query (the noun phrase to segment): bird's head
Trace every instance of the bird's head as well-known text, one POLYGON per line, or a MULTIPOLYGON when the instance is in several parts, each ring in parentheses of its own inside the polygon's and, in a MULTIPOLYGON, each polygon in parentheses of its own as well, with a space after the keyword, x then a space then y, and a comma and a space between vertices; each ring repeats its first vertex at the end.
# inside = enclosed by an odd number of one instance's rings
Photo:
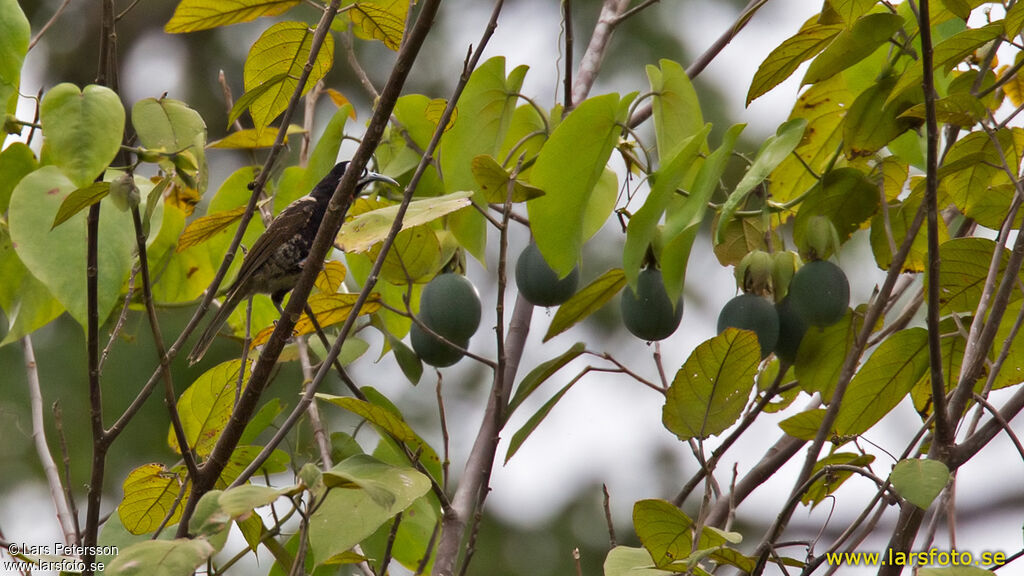
MULTIPOLYGON (((336 164, 325 178, 320 183, 317 188, 324 188, 323 192, 329 195, 332 194, 345 173, 350 163, 349 161, 343 161, 336 164)), ((390 184, 394 186, 400 186, 398 182, 391 178, 364 168, 356 185, 357 194, 360 194, 366 186, 374 182, 382 182, 390 184)))

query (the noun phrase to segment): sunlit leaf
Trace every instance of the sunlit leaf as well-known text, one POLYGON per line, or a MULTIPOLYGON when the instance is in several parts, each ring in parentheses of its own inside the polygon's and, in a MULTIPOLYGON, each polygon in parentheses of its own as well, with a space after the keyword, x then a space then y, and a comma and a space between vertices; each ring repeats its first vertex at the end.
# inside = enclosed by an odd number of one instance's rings
POLYGON ((684 69, 679 63, 665 59, 661 59, 658 67, 649 64, 646 69, 652 93, 652 110, 659 157, 662 163, 667 163, 676 156, 679 149, 685 142, 705 128, 705 124, 697 94, 684 69))
MULTIPOLYGON (((1001 20, 979 28, 969 28, 937 44, 933 51, 933 69, 947 71, 953 68, 979 48, 1003 34, 1003 24, 1001 20)), ((908 67, 898 81, 889 98, 891 100, 909 88, 919 86, 923 77, 923 70, 919 63, 908 67)))
MULTIPOLYGON (((118 507, 118 515, 123 526, 132 534, 149 534, 162 524, 176 502, 184 480, 177 474, 168 470, 162 464, 147 464, 136 468, 129 473, 123 484, 124 497, 118 507)), ((175 524, 183 511, 180 504, 170 517, 170 525, 175 524)))
MULTIPOLYGON (((248 368, 239 380, 240 360, 232 360, 218 365, 205 372, 188 387, 178 399, 177 406, 188 447, 201 456, 209 454, 219 437, 220 433, 228 421, 235 404, 236 393, 247 385, 249 374, 248 368)), ((167 443, 175 452, 180 453, 180 447, 172 426, 168 428, 167 443)))
POLYGON ((801 83, 805 85, 819 82, 834 75, 864 59, 886 42, 903 25, 903 18, 896 14, 885 12, 870 14, 859 18, 849 30, 845 30, 838 34, 825 50, 811 63, 801 83))
MULTIPOLYGON (((425 114, 426 118, 436 125, 441 121, 444 112, 447 107, 447 100, 440 98, 430 100, 425 109, 425 114)), ((443 132, 447 132, 456 123, 458 110, 457 108, 453 110, 452 115, 445 127, 443 132)))
POLYGON ((191 32, 250 21, 262 16, 276 16, 299 4, 299 0, 234 0, 227 2, 220 0, 181 0, 172 17, 165 26, 165 33, 180 33, 191 32))
POLYGON ((321 293, 332 294, 337 292, 344 281, 347 274, 347 269, 344 263, 336 260, 332 260, 326 262, 315 280, 314 284, 321 293))
POLYGON ((397 51, 400 46, 403 35, 409 4, 407 0, 365 0, 353 4, 350 13, 356 36, 365 39, 381 40, 391 50, 397 51))
POLYGON ((181 252, 193 246, 203 243, 233 224, 239 221, 247 209, 243 206, 230 210, 218 212, 201 217, 188 224, 178 240, 176 252, 181 252))
MULTIPOLYGON (((387 236, 397 213, 398 205, 391 205, 354 216, 345 222, 337 238, 336 246, 346 252, 364 252, 387 236)), ((470 205, 471 192, 456 192, 443 196, 419 199, 411 202, 403 220, 402 228, 405 229, 424 224, 470 205)))
POLYGON ((664 426, 683 440, 694 438, 706 438, 720 433, 733 424, 740 415, 754 385, 754 379, 761 356, 756 334, 750 331, 729 328, 717 336, 700 344, 693 352, 676 374, 667 393, 662 418, 664 426))
POLYGON ((545 342, 568 329, 584 319, 602 307, 626 285, 626 279, 623 270, 616 268, 608 271, 580 290, 559 307, 544 337, 545 342))
MULTIPOLYGON (((354 305, 359 295, 354 293, 350 294, 331 293, 331 294, 318 293, 309 297, 307 305, 312 311, 320 327, 324 328, 345 322, 353 310, 354 305)), ((293 336, 300 336, 316 332, 316 326, 304 312, 293 328, 293 336)), ((379 295, 371 294, 359 311, 359 315, 364 315, 376 312, 380 307, 379 295)), ((269 325, 253 337, 251 345, 254 347, 262 345, 269 340, 277 325, 269 325)))
MULTIPOLYGON (((307 24, 298 22, 280 22, 267 29, 251 47, 244 66, 244 85, 247 93, 258 89, 263 92, 249 104, 250 113, 257 129, 265 128, 285 109, 294 92, 303 69, 309 59, 313 34, 307 24)), ((308 79, 301 91, 303 95, 330 70, 333 64, 334 44, 332 35, 328 34, 314 59, 308 79)))
MULTIPOLYGON (((486 202, 504 204, 509 197, 508 186, 512 176, 490 155, 479 155, 472 160, 472 169, 473 175, 483 194, 486 202)), ((517 179, 512 182, 511 201, 515 203, 524 202, 543 195, 544 191, 517 179)))
POLYGON ((754 76, 746 98, 747 106, 755 99, 766 93, 792 75, 801 64, 817 55, 843 30, 843 26, 818 24, 816 16, 806 21, 798 33, 783 42, 772 50, 759 67, 754 76))
POLYGON ((924 328, 911 328, 896 332, 881 343, 853 378, 843 398, 835 424, 836 432, 840 435, 858 435, 867 431, 909 394, 914 385, 928 368, 928 355, 927 332, 924 328))
MULTIPOLYGON (((224 138, 209 143, 209 147, 213 148, 230 149, 253 149, 268 148, 272 146, 276 138, 276 131, 259 131, 252 128, 248 128, 230 133, 224 138)), ((287 135, 299 134, 305 132, 302 127, 294 124, 290 124, 287 130, 285 141, 286 144, 288 140, 287 135)))

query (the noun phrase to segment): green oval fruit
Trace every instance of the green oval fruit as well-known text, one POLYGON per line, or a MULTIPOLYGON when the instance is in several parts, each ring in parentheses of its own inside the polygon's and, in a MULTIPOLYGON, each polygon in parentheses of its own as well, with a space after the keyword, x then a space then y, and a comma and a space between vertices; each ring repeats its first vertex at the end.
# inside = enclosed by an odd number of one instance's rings
POLYGON ((767 357, 776 346, 779 335, 779 317, 773 304, 764 298, 753 294, 742 294, 730 300, 722 309, 718 318, 717 329, 719 334, 729 327, 753 331, 757 336, 761 349, 761 359, 767 357))
POLYGON ((667 294, 660 270, 653 268, 643 269, 639 275, 635 294, 629 287, 623 292, 620 305, 624 324, 629 331, 637 337, 647 341, 661 340, 671 335, 679 326, 683 312, 683 301, 680 297, 674 308, 667 294))
MULTIPOLYGON (((422 361, 432 366, 439 367, 448 367, 458 362, 463 356, 461 351, 423 331, 418 324, 413 323, 410 330, 410 339, 413 350, 422 361)), ((458 343, 465 349, 468 345, 468 341, 458 343)))
POLYGON ((557 306, 568 300, 575 293, 579 280, 579 271, 577 266, 564 278, 559 278, 556 272, 549 267, 536 244, 531 242, 520 255, 516 264, 515 277, 519 291, 527 301, 537 306, 557 306))
POLYGON ((432 330, 453 342, 468 341, 479 327, 482 311, 479 295, 474 285, 462 275, 451 273, 444 273, 435 277, 423 289, 420 302, 420 319, 432 330))
POLYGON ((792 280, 789 289, 789 297, 795 310, 800 314, 809 325, 824 327, 834 324, 840 320, 847 311, 850 296, 848 279, 840 267, 830 261, 816 260, 807 263, 797 271, 792 280))
POLYGON ((795 362, 801 341, 808 327, 806 321, 794 308, 790 298, 786 297, 775 305, 779 323, 779 333, 774 352, 781 360, 791 363, 795 362))

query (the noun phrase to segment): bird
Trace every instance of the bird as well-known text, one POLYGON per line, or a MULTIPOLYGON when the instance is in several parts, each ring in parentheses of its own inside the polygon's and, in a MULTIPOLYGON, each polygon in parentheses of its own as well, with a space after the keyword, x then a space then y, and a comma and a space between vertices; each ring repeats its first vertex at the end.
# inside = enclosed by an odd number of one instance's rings
MULTIPOLYGON (((235 279, 227 290, 224 301, 188 355, 189 365, 194 365, 203 357, 221 328, 234 309, 242 302, 257 293, 269 294, 274 305, 280 312, 283 298, 296 285, 332 195, 349 165, 348 160, 336 164, 309 194, 292 202, 272 221, 267 229, 254 243, 245 256, 235 279)), ((381 182, 399 186, 395 179, 364 169, 355 187, 357 196, 371 182, 381 182)))

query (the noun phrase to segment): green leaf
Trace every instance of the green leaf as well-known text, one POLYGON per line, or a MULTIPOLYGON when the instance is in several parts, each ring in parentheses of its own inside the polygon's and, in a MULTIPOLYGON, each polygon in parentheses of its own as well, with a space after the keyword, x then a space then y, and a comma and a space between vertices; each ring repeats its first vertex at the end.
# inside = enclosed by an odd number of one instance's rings
MULTIPOLYGON (((627 226, 625 246, 623 252, 623 267, 629 285, 635 290, 636 282, 646 254, 658 231, 658 224, 681 182, 697 156, 706 145, 706 138, 712 125, 708 124, 704 129, 681 143, 675 156, 665 165, 651 176, 651 189, 643 205, 632 215, 627 226)), ((682 289, 676 290, 676 297, 682 289)))
POLYGON ((335 396, 330 394, 318 393, 317 398, 327 401, 361 417, 377 427, 396 440, 403 443, 417 442, 419 438, 416 434, 400 416, 384 407, 380 406, 352 397, 335 396))
MULTIPOLYGON (((801 502, 806 505, 810 504, 814 506, 820 503, 828 496, 832 494, 848 479, 852 476, 853 472, 842 470, 837 470, 827 473, 813 482, 801 497, 801 502)), ((840 452, 834 452, 815 463, 812 472, 816 473, 827 466, 836 465, 846 465, 866 468, 875 460, 875 456, 856 453, 840 452)))
MULTIPOLYGON (((30 273, 44 284, 52 295, 60 302, 83 327, 87 324, 88 308, 86 300, 86 217, 80 213, 55 229, 49 230, 61 203, 76 187, 55 166, 45 166, 23 178, 13 191, 9 213, 10 235, 18 256, 30 273)), ((130 214, 115 210, 105 210, 99 222, 98 280, 97 309, 101 324, 118 303, 122 286, 130 272, 135 241, 130 214)))
POLYGON ((862 316, 848 313, 839 322, 824 328, 810 327, 801 341, 794 367, 795 373, 802 389, 809 393, 819 392, 826 403, 831 401, 833 391, 846 356, 863 324, 862 316))
POLYGON ((61 204, 51 226, 51 230, 69 219, 84 209, 102 200, 110 191, 110 182, 95 182, 85 187, 77 189, 67 196, 61 204))
MULTIPOLYGON (((977 97, 967 93, 957 93, 935 101, 936 117, 938 122, 959 126, 970 127, 985 118, 987 110, 977 97)), ((925 105, 921 103, 914 106, 902 113, 898 118, 906 118, 925 119, 925 105)))
POLYGON ((872 217, 877 210, 880 202, 878 188, 859 169, 848 167, 832 170, 823 177, 821 184, 813 189, 801 204, 794 223, 793 234, 795 245, 801 246, 808 229, 809 222, 816 216, 826 216, 835 227, 841 241, 845 242, 865 222, 872 217))
POLYGON ((106 169, 119 150, 123 135, 125 120, 125 111, 117 94, 108 88, 91 84, 81 91, 71 83, 62 83, 49 90, 40 104, 40 121, 44 127, 43 162, 55 164, 79 189, 88 186, 106 169))
POLYGON ((928 459, 905 459, 898 462, 894 467, 890 477, 893 486, 901 496, 919 508, 926 510, 945 487, 949 481, 951 474, 946 465, 939 461, 928 459))
POLYGON ((280 398, 275 397, 266 402, 248 422, 240 438, 239 443, 241 445, 253 444, 258 436, 271 425, 276 418, 282 413, 285 407, 280 398))
MULTIPOLYGON (((265 131, 258 131, 252 128, 242 129, 230 133, 226 136, 209 144, 209 148, 232 149, 255 149, 268 148, 272 146, 276 138, 276 133, 265 131)), ((303 133, 304 129, 300 126, 295 124, 290 124, 287 130, 285 142, 287 144, 289 136, 296 134, 303 133)), ((239 112, 245 108, 242 106, 239 110, 239 112)))
POLYGON ((34 152, 26 145, 20 142, 13 142, 0 153, 0 214, 6 213, 8 209, 12 192, 20 180, 25 176, 38 168, 34 152))
POLYGON ((299 4, 299 0, 234 0, 230 3, 219 0, 181 0, 172 17, 165 26, 165 33, 182 33, 202 30, 250 21, 263 16, 276 16, 299 4))
MULTIPOLYGON (((886 208, 887 214, 880 212, 872 219, 870 231, 870 241, 876 262, 881 269, 886 270, 890 267, 893 253, 905 239, 909 228, 913 222, 923 199, 923 185, 918 187, 903 201, 889 204, 886 208), (891 246, 887 232, 891 230, 893 242, 891 246)), ((928 259, 927 248, 927 234, 918 231, 912 243, 911 249, 902 267, 904 272, 923 272, 926 268, 928 259)), ((940 244, 949 240, 949 233, 946 226, 938 226, 940 244)))
POLYGON ((694 438, 706 438, 723 432, 738 419, 749 397, 761 357, 756 335, 750 331, 729 328, 717 336, 700 344, 693 352, 677 373, 667 393, 662 418, 664 426, 683 440, 694 438))
POLYGON ((649 552, 643 548, 628 547, 620 545, 610 550, 603 565, 603 576, 665 576, 673 574, 673 572, 653 568, 653 561, 649 552))
MULTIPOLYGON (((506 60, 500 55, 488 60, 474 70, 458 102, 459 117, 442 138, 439 149, 440 165, 446 193, 479 189, 473 173, 473 159, 480 155, 496 156, 509 128, 518 96, 527 70, 527 66, 518 66, 506 75, 506 60)), ((468 208, 449 217, 449 227, 461 245, 482 263, 485 257, 486 233, 486 221, 476 209, 468 208)), ((482 205, 484 198, 478 194, 473 199, 478 205, 482 205)))
POLYGON ((693 520, 675 506, 664 500, 649 499, 637 501, 633 509, 633 524, 637 535, 653 560, 656 567, 664 567, 689 557, 693 550, 693 520))
POLYGON ((585 350, 585 343, 578 342, 562 354, 552 359, 537 365, 519 384, 513 397, 510 401, 506 413, 506 417, 510 416, 522 402, 532 394, 540 385, 566 365, 580 356, 585 350))
MULTIPOLYGON (((772 171, 776 169, 800 144, 808 123, 804 118, 794 118, 780 125, 775 135, 768 138, 762 146, 755 160, 726 201, 720 213, 720 223, 725 223, 729 221, 745 200, 748 194, 764 181, 772 171)), ((724 238, 725 225, 720 224, 716 232, 714 243, 721 244, 724 238)))
POLYGON ((8 324, 6 334, 1 342, 0 346, 16 341, 49 323, 63 313, 64 307, 52 296, 47 288, 29 272, 19 258, 11 242, 7 229, 0 225, 0 278, 4 278, 0 285, 0 308, 4 313, 8 324))
POLYGON ((835 424, 836 432, 840 435, 858 435, 864 433, 903 400, 928 368, 928 355, 927 332, 924 328, 911 328, 896 332, 881 343, 853 378, 843 399, 835 424))
MULTIPOLYGON (((259 89, 261 93, 249 106, 250 113, 257 129, 265 128, 286 109, 304 67, 309 59, 313 33, 305 23, 295 22, 280 22, 267 29, 251 47, 244 66, 244 88, 248 92, 259 89)), ((334 43, 333 38, 329 33, 313 61, 313 65, 307 81, 300 92, 304 94, 326 75, 333 65, 334 43)))
POLYGON ((328 492, 321 505, 311 516, 309 530, 310 546, 315 563, 319 565, 338 554, 348 550, 369 536, 388 520, 407 508, 430 489, 430 482, 428 478, 413 468, 392 466, 365 455, 356 455, 345 460, 330 470, 357 482, 362 486, 373 486, 375 490, 390 496, 388 505, 383 505, 364 490, 335 489, 328 492), (345 518, 345 522, 339 522, 338 518, 345 518))
POLYGON ((531 184, 545 191, 545 195, 527 203, 531 226, 537 245, 545 259, 560 277, 567 275, 578 262, 584 240, 583 234, 584 214, 594 189, 602 175, 620 134, 634 95, 619 99, 616 93, 589 98, 578 105, 559 125, 541 150, 530 176, 531 184))
MULTIPOLYGON (((200 375, 180 396, 177 403, 179 415, 189 449, 193 450, 200 456, 207 456, 212 450, 229 419, 235 405, 236 393, 239 386, 239 368, 242 363, 238 360, 232 360, 217 365, 200 375)), ((168 446, 180 455, 180 448, 173 427, 169 426, 167 437, 168 446)), ((248 381, 249 371, 247 368, 240 384, 243 391, 248 381)))
POLYGON ((487 203, 504 204, 507 199, 514 203, 523 202, 544 195, 543 191, 518 179, 512 181, 512 193, 509 197, 508 186, 512 175, 491 156, 487 155, 478 155, 471 162, 473 175, 487 203))
POLYGON ((903 24, 903 18, 896 14, 884 12, 865 15, 858 19, 852 27, 839 33, 831 43, 810 65, 801 83, 803 85, 817 83, 846 69, 867 57, 886 42, 903 24))
POLYGON ((911 117, 905 117, 900 114, 923 100, 923 90, 909 90, 895 100, 887 103, 896 81, 894 77, 886 76, 860 94, 853 103, 843 125, 843 151, 848 159, 864 156, 871 156, 904 132, 918 126, 920 122, 911 117))
POLYGON ((626 279, 622 269, 615 268, 608 271, 580 290, 558 308, 547 332, 544 337, 544 342, 563 332, 584 319, 602 307, 626 285, 626 279))
POLYGON ((799 96, 789 118, 803 118, 807 121, 805 136, 792 154, 782 161, 770 176, 769 195, 776 202, 787 202, 796 198, 817 184, 818 176, 831 165, 837 149, 842 145, 844 121, 854 100, 854 92, 848 87, 847 72, 812 86, 799 96))
POLYGON ((514 433, 510 441, 504 461, 506 465, 530 435, 541 423, 555 406, 569 390, 579 379, 572 380, 565 385, 537 410, 526 422, 521 428, 514 433))
POLYGON ((670 203, 666 211, 665 223, 661 232, 662 244, 660 258, 662 275, 670 301, 676 301, 682 293, 685 283, 687 266, 692 247, 702 225, 709 201, 716 190, 730 160, 737 140, 745 125, 741 124, 732 126, 723 137, 721 145, 709 155, 701 166, 688 196, 680 202, 670 203))
POLYGON ((849 27, 855 25, 859 18, 872 9, 878 0, 826 0, 828 5, 842 20, 849 27))
POLYGON ((20 81, 21 70, 28 48, 31 33, 30 24, 17 0, 0 0, 0 113, 13 112, 9 105, 11 101, 15 99, 20 81))
MULTIPOLYGON (((164 521, 175 505, 184 479, 160 464, 147 464, 136 468, 128 474, 123 483, 124 496, 117 509, 118 515, 124 527, 132 534, 147 534, 156 530, 164 521)), ((176 523, 182 512, 182 506, 177 506, 168 523, 172 525, 176 523)))
POLYGON ((831 24, 818 24, 814 16, 803 25, 798 33, 788 39, 772 50, 756 71, 746 98, 747 105, 791 76, 801 64, 817 55, 843 30, 843 26, 831 24))
POLYGON ((147 98, 136 102, 132 109, 132 123, 143 146, 150 149, 173 153, 190 150, 197 154, 202 154, 206 139, 207 127, 201 116, 193 109, 183 102, 167 98, 147 98))
MULTIPOLYGON (((972 313, 976 310, 982 294, 989 267, 996 245, 994 241, 984 238, 957 238, 942 243, 939 248, 939 257, 942 263, 939 276, 939 298, 943 312, 965 312, 972 313)), ((999 278, 1003 275, 1009 259, 1009 251, 1003 248, 999 269, 999 278)), ((1009 303, 1021 299, 1020 291, 1013 290, 1010 296, 1009 303)))
MULTIPOLYGON (((1003 24, 1001 20, 982 27, 967 29, 939 43, 934 47, 933 56, 933 70, 949 71, 982 46, 1000 36, 1003 32, 1003 24)), ((908 67, 898 81, 889 98, 890 101, 907 89, 919 86, 923 77, 923 71, 919 63, 908 67)))
POLYGON ((652 108, 659 159, 663 162, 678 157, 678 150, 691 138, 706 129, 697 94, 684 69, 679 63, 662 58, 659 62, 660 68, 649 64, 646 68, 652 94, 652 108))
POLYGON ((795 438, 808 441, 814 440, 822 424, 826 409, 822 408, 806 410, 789 417, 779 423, 780 428, 787 434, 795 438))
MULTIPOLYGON (((392 205, 361 213, 347 220, 338 235, 336 245, 345 252, 365 252, 377 243, 382 242, 389 232, 398 210, 398 205, 392 205)), ((468 206, 470 201, 471 192, 457 192, 443 196, 415 200, 410 203, 402 223, 402 230, 425 224, 468 206)))
POLYGON ((1006 37, 1012 39, 1019 35, 1024 25, 1024 4, 1020 3, 1016 3, 1007 11, 1004 22, 1005 31, 1006 37))
POLYGON ((130 575, 143 573, 149 576, 187 576, 192 574, 210 558, 216 551, 213 545, 204 538, 182 538, 170 541, 156 540, 141 542, 120 550, 111 563, 105 567, 106 571, 112 574, 130 575))

